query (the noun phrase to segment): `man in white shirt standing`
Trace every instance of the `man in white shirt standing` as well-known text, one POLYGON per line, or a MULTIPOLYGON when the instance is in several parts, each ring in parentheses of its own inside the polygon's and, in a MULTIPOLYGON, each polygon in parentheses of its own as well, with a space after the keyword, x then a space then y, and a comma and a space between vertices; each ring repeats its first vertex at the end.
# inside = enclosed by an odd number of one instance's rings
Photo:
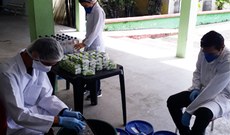
MULTIPOLYGON (((105 24, 105 18, 106 18, 104 10, 102 8, 97 1, 98 0, 79 0, 80 4, 84 7, 86 14, 86 18, 87 22, 86 23, 86 34, 85 38, 82 43, 76 44, 75 47, 78 50, 82 48, 84 48, 84 51, 94 51, 105 52, 105 48, 103 38, 102 32, 103 32, 105 24)), ((100 80, 96 80, 96 82, 90 83, 87 84, 86 89, 94 89, 94 83, 96 83, 97 93, 98 97, 102 96, 100 86, 100 80)), ((88 98, 90 97, 89 95, 88 98)))

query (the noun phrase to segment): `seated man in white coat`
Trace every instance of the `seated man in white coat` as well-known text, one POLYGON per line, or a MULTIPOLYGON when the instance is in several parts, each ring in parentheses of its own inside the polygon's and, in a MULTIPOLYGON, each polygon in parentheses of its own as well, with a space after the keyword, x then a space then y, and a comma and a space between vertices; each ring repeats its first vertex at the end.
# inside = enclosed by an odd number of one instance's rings
POLYGON ((193 74, 192 86, 186 91, 181 92, 171 96, 168 98, 167 103, 168 108, 173 120, 181 135, 205 135, 205 130, 211 120, 220 117, 224 116, 230 112, 230 51, 226 48, 224 43, 224 39, 222 35, 214 31, 210 31, 203 36, 200 43, 201 49, 199 53, 198 58, 196 65, 196 69, 193 74), (196 116, 193 126, 190 127, 190 120, 192 115, 196 116), (182 111, 184 107, 186 107, 185 112, 182 111))
POLYGON ((21 51, 14 57, 4 63, 0 64, 0 97, 1 101, 5 107, 6 111, 7 119, 7 135, 42 135, 50 132, 53 126, 61 126, 66 128, 73 129, 77 132, 81 131, 85 127, 85 123, 81 121, 82 117, 81 113, 79 112, 70 111, 66 105, 60 100, 55 96, 51 94, 53 90, 49 80, 47 76, 47 72, 50 71, 51 67, 63 58, 63 50, 61 46, 55 39, 51 38, 41 38, 32 43, 31 45, 21 51))

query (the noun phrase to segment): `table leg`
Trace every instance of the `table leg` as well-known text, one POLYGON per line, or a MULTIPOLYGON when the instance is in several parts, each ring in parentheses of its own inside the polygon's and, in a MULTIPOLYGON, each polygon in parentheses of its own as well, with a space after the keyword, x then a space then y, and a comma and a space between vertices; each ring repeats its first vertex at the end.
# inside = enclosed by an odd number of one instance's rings
POLYGON ((71 84, 73 84, 73 88, 74 102, 74 110, 77 111, 81 112, 83 115, 83 106, 84 94, 83 90, 84 92, 84 87, 83 83, 81 79, 78 79, 74 81, 75 82, 71 84))
POLYGON ((70 82, 66 80, 66 90, 69 90, 70 88, 70 82))
POLYGON ((122 104, 123 116, 123 120, 125 126, 127 121, 126 112, 126 103, 125 88, 124 73, 123 68, 121 68, 121 73, 119 75, 120 84, 121 94, 122 104))
POLYGON ((91 80, 93 81, 89 81, 88 85, 90 85, 89 89, 90 87, 90 93, 91 105, 97 105, 97 91, 99 88, 97 87, 99 87, 97 83, 99 83, 97 81, 99 80, 91 80))

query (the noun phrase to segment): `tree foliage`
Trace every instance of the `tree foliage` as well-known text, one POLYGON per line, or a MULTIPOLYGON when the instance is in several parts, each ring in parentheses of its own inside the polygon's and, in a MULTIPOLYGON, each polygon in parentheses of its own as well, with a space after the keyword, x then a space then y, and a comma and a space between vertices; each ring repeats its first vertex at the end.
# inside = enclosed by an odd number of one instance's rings
POLYGON ((224 4, 228 3, 229 4, 230 4, 230 0, 216 0, 215 4, 216 4, 218 10, 222 10, 224 6, 224 4))
POLYGON ((134 12, 135 4, 136 4, 135 0, 101 0, 99 1, 106 13, 107 18, 112 18, 125 17, 134 16, 134 12))

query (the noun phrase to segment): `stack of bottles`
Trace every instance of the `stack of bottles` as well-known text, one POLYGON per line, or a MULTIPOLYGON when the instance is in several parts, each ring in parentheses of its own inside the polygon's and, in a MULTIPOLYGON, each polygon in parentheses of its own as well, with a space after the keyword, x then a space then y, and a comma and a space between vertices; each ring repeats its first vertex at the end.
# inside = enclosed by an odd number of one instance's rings
MULTIPOLYGON (((79 41, 77 37, 75 37, 63 34, 57 34, 55 35, 50 35, 52 36, 45 35, 45 37, 51 37, 55 39, 60 43, 63 48, 64 52, 64 54, 69 54, 74 53, 77 51, 74 49, 74 45, 79 43, 79 41)), ((40 39, 42 36, 39 36, 40 39)))
MULTIPOLYGON (((107 53, 94 51, 85 52, 81 52, 74 49, 74 45, 79 43, 79 41, 77 37, 73 37, 68 35, 62 34, 58 34, 54 35, 50 35, 52 36, 45 35, 45 37, 51 37, 55 39, 60 43, 63 48, 65 56, 60 62, 60 67, 69 72, 73 74, 81 74, 86 76, 87 75, 95 75, 95 72, 97 71, 106 70, 110 70, 115 69, 118 67, 117 66, 113 61, 109 59, 109 57, 107 53)), ((39 36, 40 39, 43 36, 39 36)))
POLYGON ((65 70, 73 74, 81 74, 85 76, 90 75, 95 75, 95 72, 98 71, 105 70, 109 70, 116 69, 117 67, 117 66, 113 61, 109 59, 109 57, 107 53, 94 51, 89 51, 91 52, 81 52, 70 54, 65 55, 65 56, 61 62, 60 60, 60 67, 65 70))

